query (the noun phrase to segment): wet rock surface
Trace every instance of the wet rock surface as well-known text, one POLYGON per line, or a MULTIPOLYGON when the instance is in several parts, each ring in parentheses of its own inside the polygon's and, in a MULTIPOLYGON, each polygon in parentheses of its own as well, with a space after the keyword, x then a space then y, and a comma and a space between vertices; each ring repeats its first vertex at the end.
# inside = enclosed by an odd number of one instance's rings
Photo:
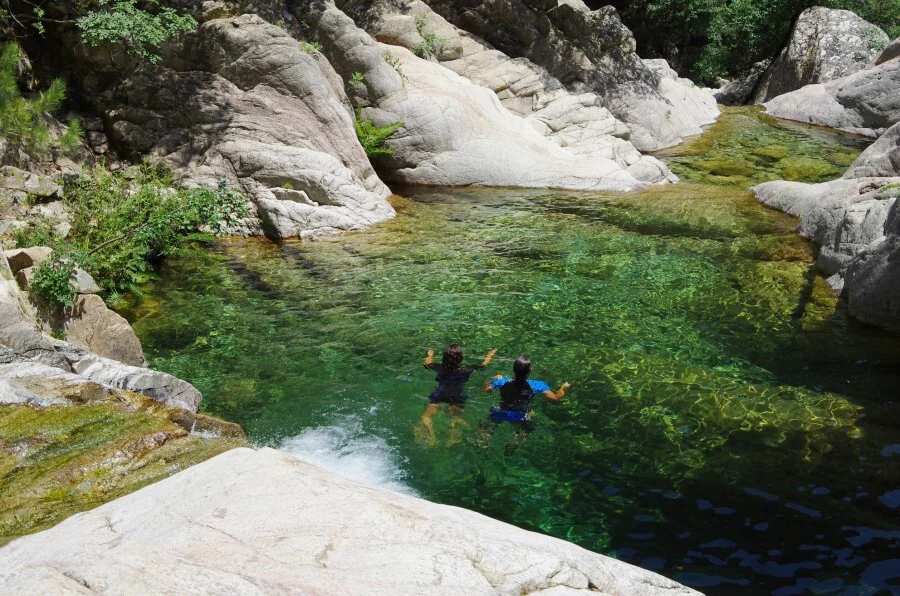
POLYGON ((123 495, 232 448, 245 445, 241 429, 236 425, 163 405, 150 398, 90 381, 81 376, 42 364, 16 361, 10 350, 0 347, 0 473, 4 479, 0 486, 0 545, 21 535, 48 527, 75 513, 123 495))

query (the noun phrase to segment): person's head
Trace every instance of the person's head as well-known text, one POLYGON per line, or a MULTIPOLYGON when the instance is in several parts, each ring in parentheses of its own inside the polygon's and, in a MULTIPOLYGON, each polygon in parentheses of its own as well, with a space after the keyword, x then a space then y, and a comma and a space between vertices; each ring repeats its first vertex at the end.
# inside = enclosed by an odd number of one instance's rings
POLYGON ((522 383, 526 382, 531 372, 532 364, 530 359, 525 355, 520 355, 514 363, 513 368, 515 376, 515 381, 518 383, 522 383))
POLYGON ((462 347, 458 344, 450 344, 444 351, 442 358, 442 369, 445 371, 451 372, 459 369, 463 361, 464 355, 462 347))

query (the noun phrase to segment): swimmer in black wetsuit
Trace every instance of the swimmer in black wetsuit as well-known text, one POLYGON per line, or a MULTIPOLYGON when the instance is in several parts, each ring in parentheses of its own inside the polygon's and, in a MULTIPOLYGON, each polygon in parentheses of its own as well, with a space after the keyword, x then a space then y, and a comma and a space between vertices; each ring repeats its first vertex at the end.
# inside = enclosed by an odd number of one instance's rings
POLYGON ((440 409, 441 404, 446 404, 451 421, 451 432, 454 432, 459 424, 465 424, 461 417, 462 411, 469 396, 465 393, 465 386, 472 374, 477 371, 485 369, 489 365, 497 351, 495 348, 488 352, 480 365, 464 367, 462 365, 464 355, 462 347, 457 344, 452 344, 445 349, 440 366, 434 363, 434 350, 429 350, 424 362, 425 369, 437 371, 436 379, 438 386, 431 395, 422 417, 420 430, 417 432, 433 446, 434 438, 433 418, 440 409))
POLYGON ((489 416, 491 421, 499 423, 506 422, 517 424, 523 424, 529 421, 531 403, 536 395, 541 394, 554 401, 564 398, 566 390, 572 386, 566 381, 555 393, 548 384, 542 381, 528 379, 531 372, 531 360, 526 356, 520 355, 514 363, 514 379, 502 376, 497 377, 483 388, 486 392, 490 392, 497 388, 500 392, 500 402, 499 407, 492 408, 489 416))

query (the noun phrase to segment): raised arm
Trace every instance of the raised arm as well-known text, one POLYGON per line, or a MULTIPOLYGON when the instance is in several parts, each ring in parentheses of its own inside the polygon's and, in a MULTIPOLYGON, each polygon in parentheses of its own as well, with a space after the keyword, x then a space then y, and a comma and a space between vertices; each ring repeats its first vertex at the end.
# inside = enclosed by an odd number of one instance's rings
POLYGON ((549 390, 543 392, 544 396, 554 401, 558 401, 564 397, 567 389, 571 388, 571 384, 568 382, 564 382, 556 392, 549 390))
POLYGON ((494 387, 494 384, 498 381, 505 379, 504 375, 496 375, 494 379, 483 386, 482 390, 489 393, 493 391, 494 387))
POLYGON ((487 353, 482 363, 482 367, 486 367, 490 364, 498 350, 494 348, 487 353))
POLYGON ((424 360, 423 364, 426 368, 427 367, 433 364, 434 360, 434 355, 435 353, 433 349, 428 349, 427 354, 427 355, 424 360))

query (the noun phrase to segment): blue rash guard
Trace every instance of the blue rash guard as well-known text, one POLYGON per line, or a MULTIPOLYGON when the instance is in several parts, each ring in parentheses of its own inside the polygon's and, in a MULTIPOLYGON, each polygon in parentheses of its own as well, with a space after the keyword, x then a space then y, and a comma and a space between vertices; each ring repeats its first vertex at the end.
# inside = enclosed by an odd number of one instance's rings
POLYGON ((528 380, 526 385, 520 386, 508 377, 503 377, 492 381, 491 386, 500 391, 501 398, 499 408, 492 408, 489 417, 496 422, 503 422, 522 423, 527 422, 530 405, 535 395, 551 390, 550 386, 545 382, 537 380, 528 380))

